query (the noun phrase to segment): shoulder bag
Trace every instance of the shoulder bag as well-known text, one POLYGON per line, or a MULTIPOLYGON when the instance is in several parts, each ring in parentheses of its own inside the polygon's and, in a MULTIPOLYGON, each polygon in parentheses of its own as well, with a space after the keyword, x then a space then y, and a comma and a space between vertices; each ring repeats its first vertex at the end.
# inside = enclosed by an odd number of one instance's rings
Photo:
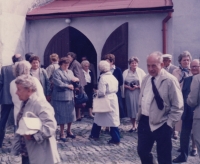
POLYGON ((103 97, 98 97, 98 93, 96 94, 94 94, 93 99, 93 111, 91 112, 96 113, 104 113, 111 112, 114 110, 112 110, 110 105, 110 101, 106 95, 103 97))
POLYGON ((21 118, 19 122, 19 126, 16 132, 17 134, 24 135, 31 135, 36 133, 40 130, 42 126, 42 122, 41 121, 34 113, 30 112, 26 112, 24 117, 21 118), (29 116, 31 115, 32 117, 28 117, 28 113, 29 115, 29 116))

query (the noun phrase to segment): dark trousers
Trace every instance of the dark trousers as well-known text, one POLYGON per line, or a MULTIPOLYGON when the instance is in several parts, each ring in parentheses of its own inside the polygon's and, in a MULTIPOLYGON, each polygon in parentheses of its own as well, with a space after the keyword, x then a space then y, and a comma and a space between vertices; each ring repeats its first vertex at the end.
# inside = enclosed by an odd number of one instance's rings
MULTIPOLYGON (((110 127, 110 134, 112 138, 110 139, 115 142, 120 142, 120 134, 118 128, 119 127, 110 127)), ((99 138, 100 133, 101 129, 101 126, 99 126, 95 123, 93 123, 93 126, 91 132, 91 136, 93 136, 95 138, 99 138)))
POLYGON ((22 164, 30 164, 29 159, 28 157, 22 156, 22 164))
POLYGON ((187 161, 188 156, 189 152, 189 148, 190 138, 192 128, 193 120, 194 119, 187 119, 189 120, 184 119, 183 121, 182 119, 182 126, 180 138, 180 141, 181 155, 180 154, 181 158, 187 161))
POLYGON ((142 115, 138 126, 138 145, 137 149, 139 157, 140 157, 142 164, 153 164, 153 156, 151 152, 154 143, 156 140, 157 145, 157 149, 158 163, 161 164, 172 164, 172 155, 171 157, 172 145, 171 138, 172 132, 172 128, 167 125, 166 123, 164 124, 159 128, 152 132, 150 129, 149 122, 149 117, 142 115))
POLYGON ((120 118, 124 118, 125 116, 124 106, 123 103, 121 95, 121 92, 118 91, 117 94, 118 100, 119 110, 120 114, 120 118))
POLYGON ((1 112, 0 125, 0 147, 2 147, 3 139, 4 141, 5 132, 5 128, 10 112, 14 106, 12 105, 14 104, 2 104, 1 108, 1 112))

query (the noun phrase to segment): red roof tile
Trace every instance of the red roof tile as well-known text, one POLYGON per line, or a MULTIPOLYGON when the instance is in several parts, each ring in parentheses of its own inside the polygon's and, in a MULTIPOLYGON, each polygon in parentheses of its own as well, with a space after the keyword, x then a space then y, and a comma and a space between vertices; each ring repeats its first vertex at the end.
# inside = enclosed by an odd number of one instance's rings
POLYGON ((172 0, 57 0, 55 1, 50 3, 44 6, 42 6, 33 10, 28 13, 27 14, 27 18, 31 18, 33 16, 49 15, 62 14, 73 14, 85 12, 91 12, 93 13, 98 12, 108 12, 114 10, 126 10, 130 11, 137 10, 135 11, 141 10, 139 11, 145 10, 158 9, 172 9, 173 5, 172 0))

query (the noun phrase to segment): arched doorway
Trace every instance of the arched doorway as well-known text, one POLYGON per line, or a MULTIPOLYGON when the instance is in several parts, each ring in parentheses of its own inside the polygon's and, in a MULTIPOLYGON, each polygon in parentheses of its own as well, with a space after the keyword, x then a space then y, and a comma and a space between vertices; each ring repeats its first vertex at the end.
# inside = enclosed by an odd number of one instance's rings
POLYGON ((90 62, 94 64, 96 71, 97 61, 97 54, 95 49, 93 45, 89 39, 82 33, 78 30, 70 26, 66 28, 57 33, 50 41, 47 46, 44 53, 44 63, 45 69, 50 63, 49 57, 52 53, 56 53, 60 56, 58 57, 64 57, 69 51, 73 52, 77 54, 77 59, 80 63, 83 56, 86 56, 90 62))
POLYGON ((116 66, 117 66, 122 69, 123 72, 128 66, 128 22, 126 22, 113 31, 107 39, 103 47, 101 57, 103 60, 103 56, 109 53, 114 54, 115 56, 115 62, 116 66))

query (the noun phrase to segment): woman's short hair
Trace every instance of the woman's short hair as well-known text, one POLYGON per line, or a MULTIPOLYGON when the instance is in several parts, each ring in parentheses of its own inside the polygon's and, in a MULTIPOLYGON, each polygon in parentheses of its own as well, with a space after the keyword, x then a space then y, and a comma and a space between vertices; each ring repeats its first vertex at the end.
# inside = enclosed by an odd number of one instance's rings
POLYGON ((192 57, 189 51, 184 51, 178 56, 178 60, 179 64, 180 64, 183 57, 189 57, 190 61, 192 61, 192 57))
POLYGON ((20 75, 22 76, 18 76, 15 81, 16 84, 21 85, 26 89, 29 89, 33 91, 31 92, 33 92, 37 91, 36 84, 32 76, 30 75, 20 75))
POLYGON ((81 65, 82 67, 86 65, 87 64, 91 65, 89 64, 91 63, 87 60, 83 60, 81 63, 81 65))
POLYGON ((13 73, 15 77, 21 76, 21 75, 25 74, 26 75, 30 74, 31 64, 27 61, 24 60, 16 63, 15 64, 13 68, 13 73))
POLYGON ((66 57, 62 57, 59 61, 58 65, 59 63, 60 67, 63 63, 68 64, 70 63, 70 60, 66 57))
POLYGON ((40 60, 38 56, 31 56, 29 60, 30 64, 31 63, 35 60, 38 60, 36 61, 40 62, 40 60))
POLYGON ((98 67, 101 73, 102 72, 106 72, 110 71, 110 64, 105 60, 103 60, 99 62, 98 67))
POLYGON ((59 61, 59 57, 58 54, 54 53, 50 55, 50 58, 51 62, 55 62, 59 61))
POLYGON ((115 64, 115 55, 113 54, 107 54, 104 56, 104 60, 108 60, 114 64, 115 64))
POLYGON ((67 56, 69 55, 74 59, 76 59, 76 54, 73 52, 69 52, 68 51, 67 56))
POLYGON ((133 61, 134 61, 138 63, 139 63, 139 59, 138 58, 133 56, 134 57, 131 57, 128 61, 129 66, 133 61))
POLYGON ((33 56, 35 56, 35 54, 31 52, 29 52, 25 54, 25 60, 28 61, 29 61, 29 59, 33 56))

